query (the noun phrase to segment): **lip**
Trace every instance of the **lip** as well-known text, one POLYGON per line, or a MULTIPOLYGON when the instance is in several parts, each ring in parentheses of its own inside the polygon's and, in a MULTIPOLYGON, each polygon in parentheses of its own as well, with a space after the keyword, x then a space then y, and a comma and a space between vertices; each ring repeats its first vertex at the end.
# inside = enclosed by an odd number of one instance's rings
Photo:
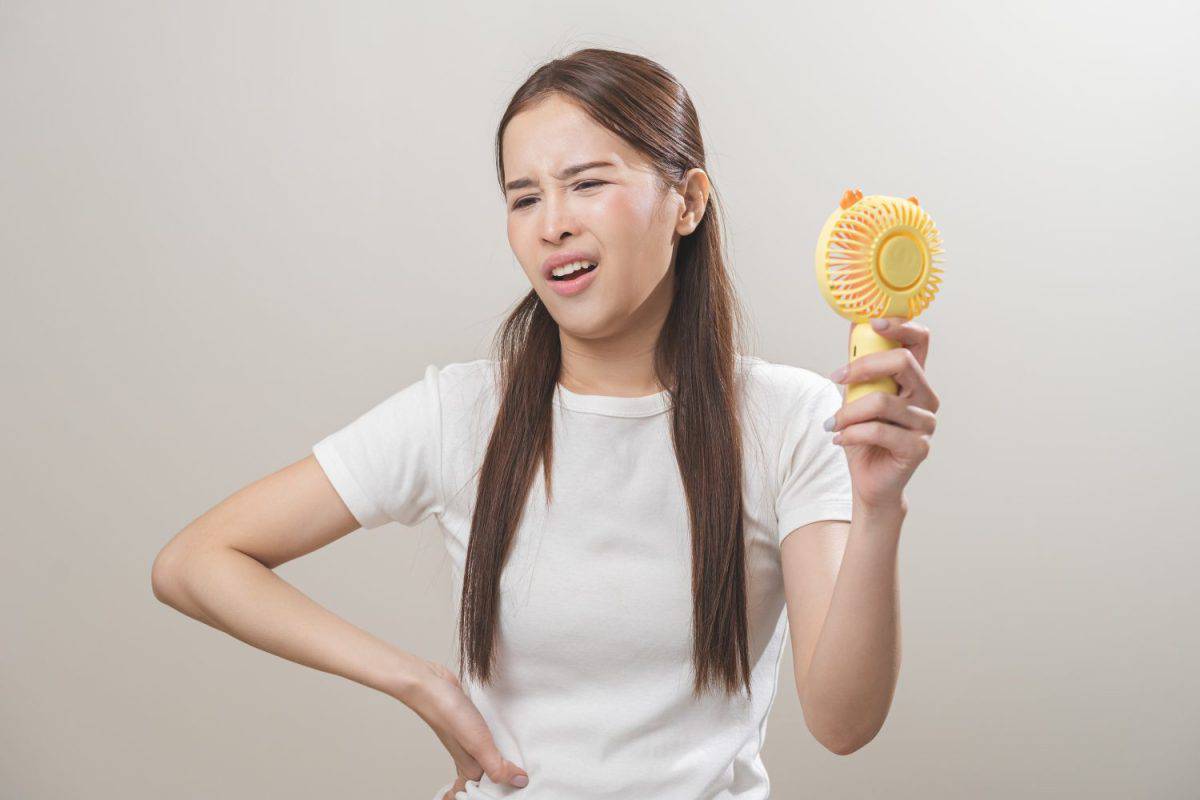
POLYGON ((598 258, 591 254, 580 251, 567 251, 550 256, 544 261, 542 267, 542 274, 544 279, 548 281, 552 281, 552 271, 561 266, 578 261, 582 260, 598 264, 598 258))
POLYGON ((590 272, 567 282, 550 279, 547 282, 554 291, 561 296, 568 297, 578 294, 586 289, 595 279, 598 272, 598 266, 590 272))

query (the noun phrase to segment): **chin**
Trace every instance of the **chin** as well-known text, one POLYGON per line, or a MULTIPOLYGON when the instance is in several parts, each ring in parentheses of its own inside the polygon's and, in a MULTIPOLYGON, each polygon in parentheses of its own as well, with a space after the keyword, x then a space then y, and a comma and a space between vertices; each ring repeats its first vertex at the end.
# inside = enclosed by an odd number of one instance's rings
POLYGON ((559 327, 561 332, 577 339, 601 339, 612 334, 615 325, 611 315, 603 311, 587 309, 573 309, 564 312, 561 308, 556 311, 552 310, 552 315, 559 327))

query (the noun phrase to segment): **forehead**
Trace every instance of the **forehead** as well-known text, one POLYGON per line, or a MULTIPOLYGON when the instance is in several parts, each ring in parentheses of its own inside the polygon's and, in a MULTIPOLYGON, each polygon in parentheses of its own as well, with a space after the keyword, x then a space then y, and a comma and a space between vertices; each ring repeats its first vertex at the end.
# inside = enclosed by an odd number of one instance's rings
POLYGON ((505 129, 502 141, 502 159, 505 178, 510 179, 555 173, 572 164, 595 160, 610 160, 620 168, 646 169, 649 161, 625 141, 591 119, 581 108, 557 95, 551 95, 520 112, 511 119, 505 129))

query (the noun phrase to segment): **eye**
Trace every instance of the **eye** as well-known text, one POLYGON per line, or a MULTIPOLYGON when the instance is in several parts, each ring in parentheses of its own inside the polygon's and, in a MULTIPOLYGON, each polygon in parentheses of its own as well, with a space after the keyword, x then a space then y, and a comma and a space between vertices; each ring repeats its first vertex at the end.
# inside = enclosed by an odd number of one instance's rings
MULTIPOLYGON (((530 204, 525 201, 532 201, 537 199, 534 197, 524 197, 512 205, 513 210, 523 208, 530 204)), ((576 190, 590 184, 600 185, 607 182, 593 179, 582 181, 575 185, 576 190)))

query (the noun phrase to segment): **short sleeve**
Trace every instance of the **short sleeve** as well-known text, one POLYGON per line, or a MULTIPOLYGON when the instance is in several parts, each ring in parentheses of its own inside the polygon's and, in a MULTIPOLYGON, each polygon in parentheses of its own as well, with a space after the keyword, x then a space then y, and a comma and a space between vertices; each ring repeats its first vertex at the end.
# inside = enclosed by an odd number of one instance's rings
POLYGON ((819 388, 804 393, 804 397, 790 409, 783 428, 783 439, 779 457, 779 488, 776 499, 777 535, 780 542, 793 530, 811 522, 829 519, 850 521, 852 506, 852 484, 844 449, 831 441, 833 433, 824 431, 823 422, 842 406, 842 397, 835 384, 826 378, 819 388))
POLYGON ((441 409, 438 366, 427 365, 423 378, 408 385, 346 425, 313 445, 312 452, 341 498, 362 527, 372 529, 394 520, 410 527, 444 510, 441 476, 441 409))

